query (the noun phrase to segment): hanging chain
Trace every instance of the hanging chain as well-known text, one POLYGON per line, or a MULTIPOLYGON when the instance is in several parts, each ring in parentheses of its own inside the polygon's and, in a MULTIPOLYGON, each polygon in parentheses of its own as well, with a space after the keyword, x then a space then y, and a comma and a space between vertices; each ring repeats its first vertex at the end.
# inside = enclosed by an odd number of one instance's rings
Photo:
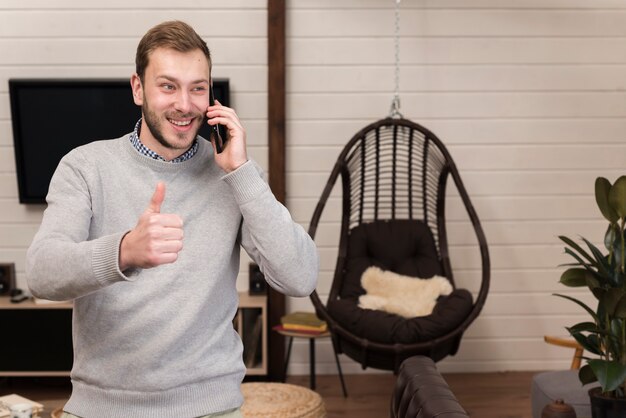
POLYGON ((400 66, 399 59, 400 49, 399 45, 400 27, 400 12, 399 8, 401 0, 395 0, 395 32, 394 36, 395 54, 395 85, 394 96, 392 102, 389 116, 393 118, 404 118, 400 112, 399 81, 400 83, 400 66))

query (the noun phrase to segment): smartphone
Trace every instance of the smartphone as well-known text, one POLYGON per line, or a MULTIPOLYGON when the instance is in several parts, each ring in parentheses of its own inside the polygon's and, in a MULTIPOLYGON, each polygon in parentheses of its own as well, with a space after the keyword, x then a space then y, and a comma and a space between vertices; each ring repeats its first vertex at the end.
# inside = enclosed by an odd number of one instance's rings
MULTIPOLYGON (((210 139, 214 142, 217 153, 221 153, 224 149, 226 145, 227 141, 227 137, 224 129, 222 125, 219 124, 211 126, 211 130, 210 139)), ((209 92, 209 105, 212 106, 216 103, 215 102, 212 83, 209 92)))

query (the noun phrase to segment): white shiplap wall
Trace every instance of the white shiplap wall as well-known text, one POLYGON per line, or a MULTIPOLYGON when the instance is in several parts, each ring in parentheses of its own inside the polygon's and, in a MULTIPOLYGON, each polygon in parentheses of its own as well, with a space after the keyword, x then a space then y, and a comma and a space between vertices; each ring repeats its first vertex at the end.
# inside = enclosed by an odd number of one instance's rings
MULTIPOLYGON (((626 0, 401 0, 400 87, 403 115, 432 129, 450 149, 484 227, 490 247, 492 274, 491 290, 482 314, 466 334, 457 356, 446 359, 439 365, 443 371, 529 370, 568 368, 571 352, 544 344, 544 334, 566 335, 563 327, 585 317, 576 305, 550 295, 567 290, 557 283, 561 269, 557 265, 568 261, 556 236, 580 234, 599 242, 605 229, 593 199, 593 181, 600 174, 614 180, 626 170, 626 0)), ((339 150, 360 128, 388 114, 394 86, 394 0, 294 0, 288 3, 288 205, 297 221, 307 224, 339 150)), ((479 288, 480 261, 472 229, 453 190, 448 210, 452 258, 458 283, 475 291, 479 288)), ((318 290, 325 301, 335 263, 340 207, 338 187, 328 205, 316 239, 322 256, 322 271, 318 290)), ((291 373, 306 373, 308 354, 304 341, 294 345, 291 373)), ((319 344, 318 368, 329 374, 336 371, 329 342, 319 344)), ((291 300, 290 309, 312 309, 309 300, 291 300)), ((344 357, 342 364, 347 372, 359 372, 360 366, 344 357)))
MULTIPOLYGON (((593 203, 593 181, 598 174, 617 179, 626 164, 624 140, 626 132, 626 0, 403 0, 401 4, 401 91, 403 115, 432 129, 449 146, 486 231, 492 259, 492 287, 483 313, 467 333, 458 355, 440 363, 443 371, 532 370, 568 367, 569 352, 543 344, 543 334, 563 334, 563 327, 583 317, 575 306, 549 295, 560 290, 557 264, 567 261, 555 236, 581 234, 598 241, 604 228, 593 203)), ((16 262, 19 284, 24 285, 24 255, 41 218, 41 208, 18 204, 7 86, 10 77, 127 77, 133 70, 134 51, 141 35, 157 22, 176 18, 190 22, 207 40, 214 55, 214 76, 231 78, 233 104, 247 127, 252 156, 267 168, 266 1, 178 0, 175 6, 162 0, 111 0, 104 2, 69 0, 0 0, 0 262, 16 262)), ((292 0, 287 2, 287 116, 288 120, 287 203, 296 221, 306 226, 337 154, 350 137, 366 124, 387 115, 393 88, 393 0, 292 0)), ((453 190, 448 210, 454 265, 459 283, 475 291, 479 280, 478 254, 471 230, 453 190)), ((336 252, 340 194, 334 193, 316 237, 323 263, 318 289, 323 297, 329 289, 336 252)), ((290 373, 308 373, 308 352, 303 342, 295 342, 290 373)), ((322 373, 336 372, 329 343, 319 341, 318 370, 322 373)), ((307 299, 289 300, 289 310, 312 309, 307 299)), ((345 372, 360 372, 360 366, 342 357, 345 372)))

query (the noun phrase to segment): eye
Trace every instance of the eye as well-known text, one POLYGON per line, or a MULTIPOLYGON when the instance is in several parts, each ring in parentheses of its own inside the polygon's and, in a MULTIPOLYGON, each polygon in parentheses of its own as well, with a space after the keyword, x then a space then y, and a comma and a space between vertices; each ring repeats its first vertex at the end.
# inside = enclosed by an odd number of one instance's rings
POLYGON ((203 92, 207 90, 206 87, 202 86, 197 86, 192 89, 192 91, 197 92, 203 92))
POLYGON ((165 90, 174 90, 175 86, 172 84, 165 83, 160 86, 165 90))

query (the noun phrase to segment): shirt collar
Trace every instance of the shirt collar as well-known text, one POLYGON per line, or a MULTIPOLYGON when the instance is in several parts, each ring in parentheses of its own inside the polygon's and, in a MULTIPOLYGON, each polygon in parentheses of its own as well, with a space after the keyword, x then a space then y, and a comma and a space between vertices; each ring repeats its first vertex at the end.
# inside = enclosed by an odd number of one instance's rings
MULTIPOLYGON (((130 136, 130 141, 136 150, 143 155, 153 159, 162 161, 166 161, 166 159, 147 147, 142 143, 140 139, 140 135, 141 125, 142 119, 140 118, 136 124, 134 129, 130 136)), ((193 142, 192 146, 184 153, 178 157, 169 161, 173 163, 178 163, 186 161, 193 157, 196 153, 199 145, 196 137, 193 142)))

